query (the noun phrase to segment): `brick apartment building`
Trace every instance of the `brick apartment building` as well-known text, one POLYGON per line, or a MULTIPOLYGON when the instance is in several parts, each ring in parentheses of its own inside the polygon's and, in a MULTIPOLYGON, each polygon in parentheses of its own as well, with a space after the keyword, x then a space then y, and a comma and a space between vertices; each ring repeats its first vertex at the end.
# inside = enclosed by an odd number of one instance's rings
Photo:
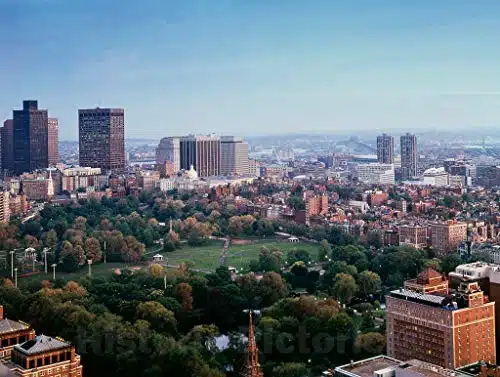
POLYGON ((439 222, 431 224, 431 232, 432 246, 435 251, 441 254, 447 254, 456 251, 460 243, 466 239, 467 235, 467 224, 462 222, 458 222, 454 220, 450 220, 445 222, 439 222))
POLYGON ((446 286, 448 282, 439 274, 431 269, 427 269, 414 281, 407 282, 404 289, 394 290, 387 297, 387 355, 400 360, 417 359, 451 369, 461 367, 481 360, 492 364, 496 363, 495 338, 495 303, 489 301, 477 282, 462 280, 453 294, 445 294, 448 290, 446 286))
POLYGON ((414 247, 417 249, 421 249, 427 247, 428 232, 428 228, 424 226, 416 225, 405 225, 398 228, 399 241, 399 245, 406 245, 414 247))
POLYGON ((76 354, 74 346, 60 338, 54 338, 43 335, 36 336, 33 328, 28 324, 21 321, 14 321, 4 317, 3 306, 0 305, 0 376, 29 377, 37 376, 44 377, 82 377, 82 367, 80 364, 80 356, 76 354))

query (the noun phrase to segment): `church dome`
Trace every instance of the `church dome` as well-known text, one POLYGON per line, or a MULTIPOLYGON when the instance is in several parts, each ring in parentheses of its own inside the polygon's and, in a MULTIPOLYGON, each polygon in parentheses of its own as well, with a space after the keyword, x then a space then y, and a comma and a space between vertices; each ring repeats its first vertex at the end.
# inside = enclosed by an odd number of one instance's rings
POLYGON ((193 164, 192 166, 191 164, 189 171, 186 172, 187 177, 192 180, 197 179, 198 179, 198 174, 194 168, 193 164))

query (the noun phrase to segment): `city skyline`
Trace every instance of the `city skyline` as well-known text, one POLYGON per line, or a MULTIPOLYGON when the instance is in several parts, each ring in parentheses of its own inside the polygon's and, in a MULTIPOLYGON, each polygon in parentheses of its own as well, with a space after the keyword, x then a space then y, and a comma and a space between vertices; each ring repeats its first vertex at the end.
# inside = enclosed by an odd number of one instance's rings
POLYGON ((222 1, 210 7, 199 1, 187 1, 180 4, 153 2, 145 4, 124 3, 114 11, 114 23, 94 15, 96 1, 74 4, 55 0, 41 3, 31 1, 3 3, 0 7, 0 45, 8 58, 0 62, 0 80, 4 89, 0 95, 0 115, 4 121, 22 98, 37 99, 59 119, 61 140, 77 140, 78 108, 119 107, 127 111, 127 137, 159 137, 182 132, 203 133, 207 130, 249 136, 258 134, 290 132, 375 129, 390 132, 391 128, 422 129, 462 129, 473 126, 494 127, 500 124, 500 116, 495 113, 500 78, 495 73, 498 54, 494 48, 499 38, 499 21, 492 17, 500 8, 499 4, 482 0, 472 6, 463 0, 438 4, 427 1, 411 4, 387 0, 375 4, 365 1, 342 3, 316 1, 314 5, 296 2, 268 4, 263 2, 237 3, 222 1), (42 54, 52 59, 39 59, 42 54))

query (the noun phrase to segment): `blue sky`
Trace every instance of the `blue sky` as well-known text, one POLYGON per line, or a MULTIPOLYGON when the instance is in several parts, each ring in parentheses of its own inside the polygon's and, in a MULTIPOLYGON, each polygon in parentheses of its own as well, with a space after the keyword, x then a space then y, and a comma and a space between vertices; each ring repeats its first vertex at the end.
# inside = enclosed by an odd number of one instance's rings
POLYGON ((12 109, 20 107, 23 99, 38 99, 41 107, 49 109, 49 114, 60 118, 60 139, 77 139, 77 109, 91 107, 125 107, 127 137, 157 137, 193 132, 210 132, 246 135, 303 131, 318 131, 392 129, 498 127, 500 123, 500 2, 492 0, 348 0, 53 0, 0 0, 0 119, 10 118, 12 109))

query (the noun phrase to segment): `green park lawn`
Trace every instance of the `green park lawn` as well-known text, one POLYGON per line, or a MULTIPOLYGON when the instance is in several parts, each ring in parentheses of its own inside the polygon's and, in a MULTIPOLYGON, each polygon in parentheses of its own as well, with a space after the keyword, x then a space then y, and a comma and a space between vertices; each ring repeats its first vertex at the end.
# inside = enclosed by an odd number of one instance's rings
MULTIPOLYGON (((274 239, 265 240, 262 239, 258 240, 252 240, 252 244, 240 245, 231 245, 225 259, 225 266, 245 270, 248 268, 250 261, 259 259, 260 248, 265 247, 271 250, 276 248, 282 251, 286 259, 286 255, 289 251, 296 250, 304 250, 308 251, 313 261, 317 260, 319 251, 319 245, 303 242, 292 244, 285 241, 280 242, 274 239)), ((164 257, 168 259, 168 265, 175 266, 185 262, 191 262, 194 269, 199 269, 205 272, 214 271, 220 264, 220 259, 224 242, 222 241, 210 241, 209 245, 199 246, 191 246, 184 244, 182 248, 168 253, 160 252, 164 257)), ((92 266, 92 277, 108 277, 117 269, 121 269, 133 267, 141 267, 141 265, 128 264, 124 263, 100 263, 92 266)), ((56 269, 56 278, 64 281, 77 280, 84 278, 88 275, 88 267, 84 266, 75 273, 66 273, 56 269)), ((29 277, 19 278, 20 285, 52 279, 52 271, 49 267, 49 272, 47 275, 43 272, 29 277)), ((157 246, 147 250, 147 258, 150 262, 158 247, 157 246)))
MULTIPOLYGON (((290 251, 299 249, 308 251, 313 261, 318 259, 319 245, 301 242, 296 244, 291 244, 287 242, 279 242, 274 239, 270 240, 259 240, 247 245, 230 245, 227 256, 225 259, 225 266, 239 268, 247 269, 250 261, 259 259, 260 248, 265 247, 271 250, 276 248, 282 251, 286 255, 290 251)), ((169 264, 177 265, 181 263, 189 261, 193 263, 194 267, 202 270, 211 271, 215 270, 219 266, 223 245, 223 241, 213 241, 208 245, 204 246, 192 247, 185 245, 180 249, 169 253, 162 253, 168 260, 169 264)))

